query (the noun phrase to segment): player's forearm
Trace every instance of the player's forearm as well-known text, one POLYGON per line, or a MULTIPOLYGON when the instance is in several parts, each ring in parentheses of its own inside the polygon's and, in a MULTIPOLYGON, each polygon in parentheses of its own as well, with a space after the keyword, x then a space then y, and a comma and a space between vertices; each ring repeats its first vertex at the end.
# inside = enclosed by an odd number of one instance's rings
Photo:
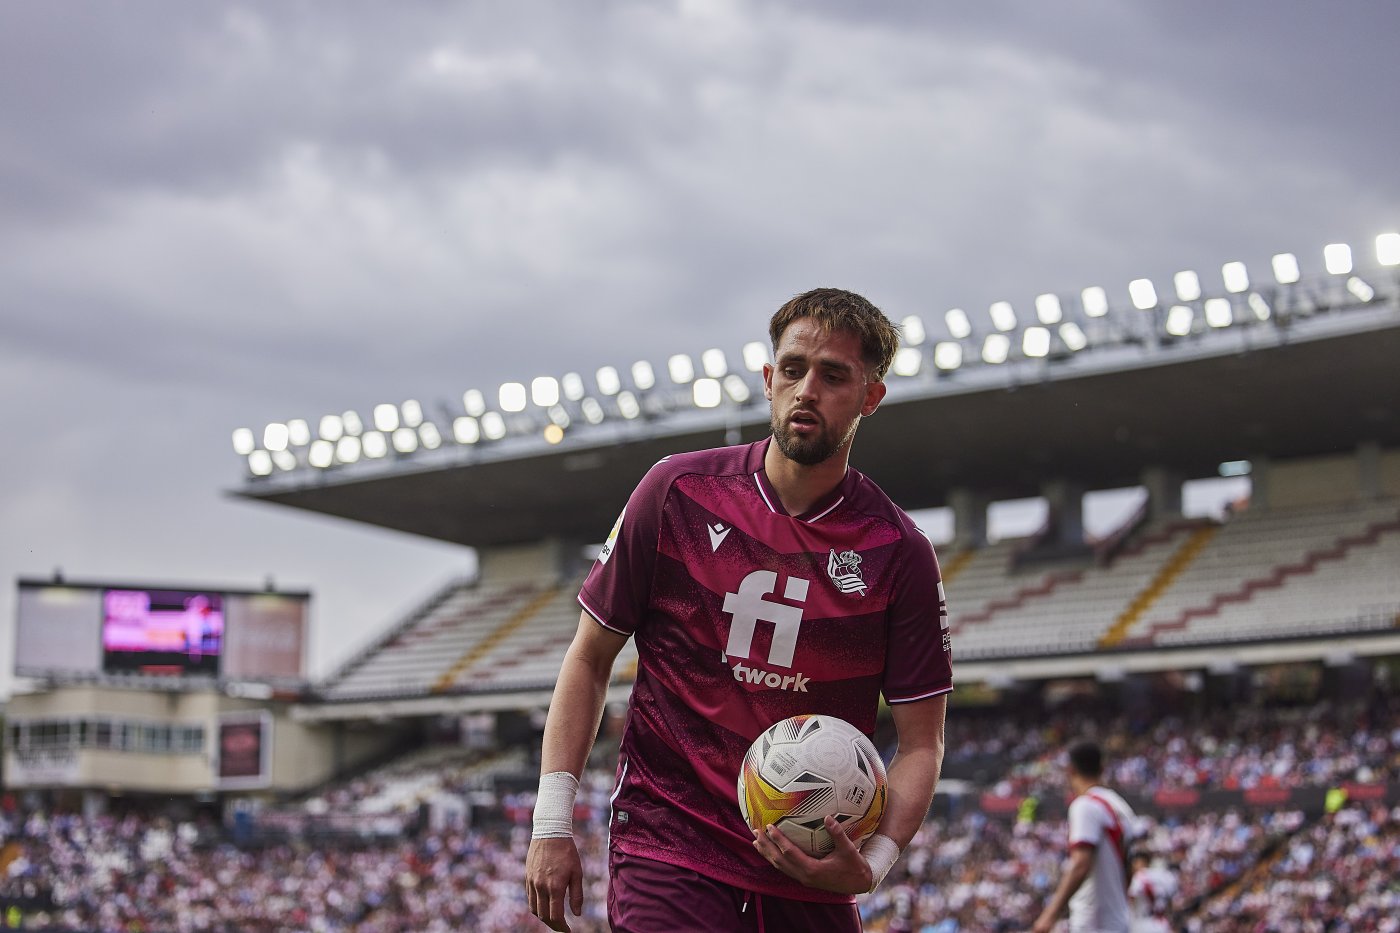
POLYGON ((907 749, 902 746, 888 769, 888 801, 878 832, 892 839, 901 850, 908 846, 927 816, 941 770, 945 746, 940 739, 934 743, 907 749))
POLYGON ((1043 917, 1052 921, 1060 915, 1088 876, 1092 865, 1088 858, 1080 857, 1077 850, 1075 855, 1043 912, 1043 917))
POLYGON ((565 657, 551 701, 542 742, 541 774, 565 771, 577 776, 581 775, 596 737, 605 702, 607 686, 611 673, 611 659, 591 658, 572 645, 565 657))

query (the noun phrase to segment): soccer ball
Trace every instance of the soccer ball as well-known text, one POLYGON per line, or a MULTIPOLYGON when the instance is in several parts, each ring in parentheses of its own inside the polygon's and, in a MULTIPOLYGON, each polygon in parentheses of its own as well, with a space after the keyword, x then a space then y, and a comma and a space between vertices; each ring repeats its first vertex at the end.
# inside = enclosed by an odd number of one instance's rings
POLYGON ((836 847, 822 820, 828 814, 846 829, 848 837, 858 846, 876 830, 885 808, 887 789, 886 769, 873 744, 865 735, 843 719, 824 715, 800 715, 776 723, 754 741, 742 762, 737 783, 738 803, 747 823, 757 831, 773 824, 808 854, 820 858, 836 847))

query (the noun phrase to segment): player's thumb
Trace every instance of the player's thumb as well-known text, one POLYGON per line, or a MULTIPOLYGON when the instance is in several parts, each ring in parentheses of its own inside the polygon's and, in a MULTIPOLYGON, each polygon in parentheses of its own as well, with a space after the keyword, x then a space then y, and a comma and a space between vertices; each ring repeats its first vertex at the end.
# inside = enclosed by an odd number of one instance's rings
POLYGON ((582 913, 584 897, 583 890, 583 879, 580 874, 574 880, 571 886, 570 893, 570 908, 574 916, 579 917, 582 913))
POLYGON ((849 838, 846 827, 839 823, 831 816, 827 815, 824 819, 825 826, 837 849, 845 850, 858 851, 853 841, 849 838))

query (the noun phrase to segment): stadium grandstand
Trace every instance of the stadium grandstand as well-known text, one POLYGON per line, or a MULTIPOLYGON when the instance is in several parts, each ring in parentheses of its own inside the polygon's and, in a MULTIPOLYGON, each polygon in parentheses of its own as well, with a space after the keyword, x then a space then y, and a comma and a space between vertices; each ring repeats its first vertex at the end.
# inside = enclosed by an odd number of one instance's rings
MULTIPOLYGON (((1386 234, 1369 251, 1330 246, 1317 267, 1284 253, 1262 272, 1227 262, 1215 287, 1195 272, 1131 283, 1119 300, 1100 287, 987 310, 903 318, 904 340, 881 411, 863 425, 855 463, 911 513, 937 509, 948 534, 935 536, 950 604, 956 670, 944 777, 926 826, 881 888, 860 902, 868 930, 941 932, 1027 929, 1057 879, 1065 841, 1064 743, 1091 735, 1108 750, 1111 780, 1144 816, 1143 852, 1171 881, 1140 907, 1173 930, 1397 930, 1400 913, 1400 338, 1400 235, 1386 234), (1034 534, 999 539, 987 517, 994 504, 1034 498, 1046 516, 1034 534), (1190 483, 1246 476, 1248 493, 1205 515, 1184 507, 1190 483), (1086 533, 1086 496, 1131 488, 1138 504, 1097 535, 1086 533)), ((474 547, 479 571, 428 593, 320 680, 181 671, 173 680, 26 669, 42 686, 8 708, 0 909, 32 930, 532 930, 522 884, 543 712, 580 613, 575 597, 597 546, 646 468, 668 453, 762 438, 769 420, 758 380, 768 349, 751 341, 734 354, 718 350, 473 389, 450 405, 390 404, 233 432, 248 475, 237 496, 474 547), (261 720, 262 782, 221 781, 216 762, 173 783, 153 777, 169 760, 142 757, 115 781, 88 768, 99 717, 142 695, 140 719, 176 704, 197 704, 169 721, 204 723, 205 732, 179 739, 196 756, 221 726, 261 720)), ((575 813, 591 891, 581 930, 602 930, 610 770, 637 656, 630 644, 615 665, 607 716, 575 813)), ((887 721, 875 740, 891 753, 887 721)))

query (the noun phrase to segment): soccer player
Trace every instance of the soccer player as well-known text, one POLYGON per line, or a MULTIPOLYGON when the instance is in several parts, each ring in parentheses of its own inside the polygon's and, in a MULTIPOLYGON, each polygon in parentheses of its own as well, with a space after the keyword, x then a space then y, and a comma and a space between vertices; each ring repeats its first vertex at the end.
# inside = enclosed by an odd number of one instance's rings
POLYGON ((1114 791, 1101 785, 1103 762, 1101 749, 1094 742, 1081 742, 1070 748, 1068 758, 1068 780, 1075 797, 1069 806, 1069 831, 1070 859, 1058 886, 1032 928, 1035 933, 1049 933, 1065 906, 1069 905, 1071 933, 1129 933, 1130 917, 1127 898, 1128 870, 1127 850, 1136 828, 1136 817, 1130 806, 1114 791))
POLYGON ((860 930, 854 896, 877 886, 925 818, 941 768, 947 695, 951 688, 950 645, 938 565, 930 542, 875 484, 847 464, 860 419, 874 414, 886 392, 884 378, 898 345, 897 329, 870 301, 847 291, 819 288, 786 302, 769 322, 775 363, 764 367, 765 394, 771 404, 772 437, 747 445, 669 456, 651 468, 632 494, 579 594, 583 611, 554 692, 543 739, 541 781, 525 882, 532 912, 554 930, 568 930, 565 905, 577 916, 583 904, 582 873, 570 822, 578 780, 597 731, 613 661, 628 637, 636 638, 638 668, 621 744, 611 819, 608 912, 615 933, 682 933, 688 931, 860 930), (828 818, 837 848, 822 859, 810 858, 774 827, 750 831, 737 805, 736 783, 742 759, 753 739, 776 721, 804 713, 832 714, 872 734, 882 693, 890 705, 900 744, 889 770, 888 803, 877 832, 859 848, 828 818))

